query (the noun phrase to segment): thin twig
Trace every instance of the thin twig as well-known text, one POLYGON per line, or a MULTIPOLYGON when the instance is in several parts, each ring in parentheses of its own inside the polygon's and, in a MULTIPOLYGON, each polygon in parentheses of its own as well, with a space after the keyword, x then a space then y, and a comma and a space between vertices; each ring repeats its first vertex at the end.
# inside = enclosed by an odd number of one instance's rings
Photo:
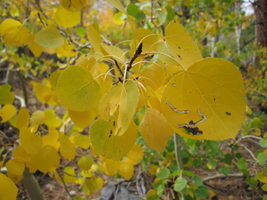
POLYGON ((204 182, 215 179, 221 178, 236 177, 244 177, 244 174, 240 174, 242 173, 238 174, 230 174, 226 175, 222 174, 217 174, 213 176, 202 179, 203 183, 204 182))
POLYGON ((256 162, 258 162, 256 157, 254 155, 245 145, 239 144, 238 143, 239 146, 244 148, 251 156, 256 162))
POLYGON ((56 169, 57 172, 59 177, 60 177, 61 180, 68 195, 72 200, 73 198, 69 192, 64 180, 61 176, 58 169, 56 169))

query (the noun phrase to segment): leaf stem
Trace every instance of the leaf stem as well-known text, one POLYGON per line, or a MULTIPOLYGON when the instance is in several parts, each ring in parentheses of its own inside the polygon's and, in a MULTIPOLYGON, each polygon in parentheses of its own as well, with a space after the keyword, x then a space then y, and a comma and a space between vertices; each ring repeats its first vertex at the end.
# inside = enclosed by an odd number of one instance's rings
POLYGON ((21 182, 25 188, 29 195, 31 200, 44 200, 44 198, 41 192, 40 186, 39 185, 33 174, 30 173, 28 168, 26 166, 25 168, 21 182))
POLYGON ((181 147, 180 143, 179 136, 177 133, 173 132, 174 136, 175 151, 175 155, 178 168, 178 170, 183 170, 183 163, 181 157, 181 147))

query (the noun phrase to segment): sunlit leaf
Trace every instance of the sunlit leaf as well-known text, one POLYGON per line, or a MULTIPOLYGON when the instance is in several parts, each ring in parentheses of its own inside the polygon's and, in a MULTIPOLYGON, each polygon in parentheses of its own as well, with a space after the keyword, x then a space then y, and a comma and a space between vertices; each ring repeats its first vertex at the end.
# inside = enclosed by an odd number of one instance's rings
POLYGON ((47 145, 48 146, 44 146, 37 151, 33 156, 32 158, 32 162, 34 163, 38 170, 44 173, 46 173, 52 170, 57 168, 59 166, 60 158, 58 154, 56 149, 54 147, 47 145))
POLYGON ((48 109, 50 110, 45 110, 44 112, 46 119, 45 124, 49 127, 59 127, 61 124, 61 122, 59 118, 55 115, 55 111, 52 109, 48 109))
POLYGON ((64 181, 67 183, 75 182, 77 180, 74 169, 72 167, 68 166, 64 168, 64 181))
POLYGON ((152 148, 158 151, 160 151, 164 149, 167 144, 169 136, 169 127, 168 122, 162 113, 152 108, 147 108, 144 116, 142 121, 140 125, 140 132, 143 138, 148 145, 152 148))
POLYGON ((14 149, 13 153, 13 157, 15 161, 20 162, 26 162, 30 160, 31 159, 30 154, 27 153, 21 145, 20 145, 14 149))
POLYGON ((105 161, 106 169, 108 173, 107 174, 111 176, 113 176, 115 173, 116 172, 119 170, 121 163, 121 161, 119 160, 113 160, 105 158, 104 161, 105 161))
POLYGON ((107 120, 119 109, 118 114, 118 118, 115 125, 114 135, 123 135, 127 129, 135 113, 139 97, 138 87, 136 85, 133 80, 128 80, 124 85, 120 85, 120 84, 112 86, 107 94, 103 96, 100 102, 98 107, 98 111, 101 117, 107 120))
POLYGON ((35 39, 35 35, 33 39, 28 45, 31 51, 35 57, 39 57, 42 53, 43 49, 42 46, 41 46, 37 43, 36 43, 34 39, 35 39))
POLYGON ((74 144, 72 143, 71 142, 67 136, 61 133, 59 137, 60 145, 60 152, 61 156, 62 156, 67 159, 70 160, 74 159, 74 158, 76 154, 76 149, 74 144))
POLYGON ((8 85, 1 85, 0 88, 0 104, 12 104, 14 100, 14 92, 12 92, 10 91, 12 87, 13 86, 6 84, 8 85))
POLYGON ((68 44, 65 42, 63 45, 57 48, 56 49, 57 54, 61 56, 69 57, 73 57, 73 56, 77 55, 78 52, 76 51, 75 47, 72 46, 74 45, 68 44))
POLYGON ((83 67, 79 66, 70 66, 62 72, 57 84, 57 89, 56 89, 58 96, 59 101, 65 108, 77 111, 85 111, 92 110, 98 103, 101 97, 100 88, 96 81, 93 78, 90 72, 83 67))
POLYGON ((202 57, 201 53, 196 44, 190 36, 184 27, 180 24, 177 22, 174 21, 170 22, 166 28, 166 41, 168 45, 168 46, 172 53, 174 57, 179 63, 181 65, 186 69, 190 66, 195 62, 201 59, 202 59, 202 57))
POLYGON ((59 5, 59 6, 55 14, 55 20, 58 25, 64 27, 68 27, 66 28, 72 27, 80 23, 81 19, 81 15, 80 12, 74 11, 69 11, 65 9, 62 5, 59 5))
POLYGON ((47 48, 56 48, 62 46, 64 44, 64 40, 63 38, 57 29, 58 28, 52 27, 46 27, 46 28, 37 33, 35 37, 35 42, 41 46, 47 48))
POLYGON ((96 116, 96 114, 94 110, 80 112, 78 111, 68 110, 69 114, 70 117, 73 122, 78 126, 82 128, 83 128, 91 124, 95 118, 96 116))
POLYGON ((57 129, 49 127, 48 134, 47 134, 42 137, 43 145, 44 146, 50 145, 51 146, 57 149, 59 148, 58 140, 59 138, 59 134, 57 129))
POLYGON ((70 11, 80 11, 86 4, 87 6, 88 1, 89 0, 60 0, 60 4, 66 9, 70 11))
POLYGON ((2 40, 6 45, 15 46, 20 46, 27 45, 33 38, 33 36, 29 30, 25 27, 18 21, 8 18, 10 19, 6 19, 3 21, 2 22, 0 26, 0 35, 2 40))
POLYGON ((133 145, 136 139, 137 135, 137 129, 133 121, 130 124, 126 132, 121 136, 115 136, 113 132, 114 132, 114 121, 107 121, 103 119, 97 119, 92 125, 90 129, 90 139, 92 144, 94 148, 98 153, 99 154, 107 158, 115 160, 119 160, 122 158, 129 152, 133 145))
POLYGON ((41 83, 34 81, 29 82, 33 85, 33 89, 37 99, 42 103, 47 103, 51 105, 56 105, 56 102, 53 101, 52 96, 53 94, 51 88, 48 87, 46 83, 45 85, 45 81, 42 83, 41 83))
POLYGON ((12 200, 16 200, 17 198, 18 189, 14 183, 13 183, 11 179, 5 176, 4 174, 0 173, 0 195, 1 199, 12 200))
POLYGON ((139 163, 143 158, 143 153, 142 149, 139 145, 135 144, 129 152, 128 152, 126 160, 125 158, 126 162, 131 163, 129 164, 135 165, 139 163))
POLYGON ((46 121, 46 116, 44 112, 40 110, 38 110, 34 112, 31 117, 30 121, 32 125, 37 126, 41 124, 44 124, 46 121))
POLYGON ((30 115, 26 108, 25 107, 21 107, 18 113, 18 116, 16 124, 17 124, 17 128, 20 129, 24 127, 27 128, 29 124, 30 115))
POLYGON ((222 140, 229 138, 234 138, 242 125, 245 112, 246 105, 245 90, 241 74, 235 66, 229 62, 218 58, 205 58, 190 66, 187 71, 183 71, 179 73, 173 78, 169 82, 165 88, 162 98, 162 111, 168 120, 180 135, 197 139, 222 140))
POLYGON ((94 194, 93 193, 97 187, 97 183, 96 183, 95 179, 91 178, 92 179, 87 179, 85 183, 82 187, 83 192, 88 195, 94 194))
POLYGON ((127 180, 131 180, 129 179, 133 176, 134 172, 134 168, 133 165, 130 164, 124 161, 123 160, 118 171, 118 174, 125 178, 127 180))
POLYGON ((166 70, 164 69, 160 66, 155 64, 150 64, 146 69, 139 73, 139 77, 138 81, 146 87, 146 86, 150 86, 153 90, 157 90, 160 87, 165 83, 166 75, 166 70))
POLYGON ((93 27, 92 25, 88 27, 87 32, 87 37, 92 46, 95 50, 96 51, 100 51, 100 45, 102 41, 100 34, 98 32, 94 27, 94 25, 93 27))
POLYGON ((19 143, 28 154, 32 154, 36 152, 38 149, 42 147, 42 140, 41 136, 36 133, 31 132, 29 128, 23 128, 20 130, 19 139, 19 143))
POLYGON ((24 171, 25 165, 25 163, 23 162, 19 162, 13 159, 9 160, 8 160, 6 164, 6 167, 9 173, 10 173, 17 176, 22 176, 24 171))
POLYGON ((93 164, 94 162, 93 158, 89 156, 85 156, 81 157, 78 161, 78 165, 81 169, 85 170, 89 170, 93 164))
POLYGON ((88 136, 86 135, 79 134, 75 136, 74 137, 74 143, 78 146, 84 149, 88 149, 90 145, 90 140, 88 136))
POLYGON ((113 6, 125 14, 127 14, 127 13, 123 6, 119 0, 105 0, 108 2, 113 6))
POLYGON ((1 110, 0 111, 0 122, 3 123, 7 121, 16 114, 16 110, 15 106, 11 105, 12 104, 8 104, 4 106, 3 106, 1 110))

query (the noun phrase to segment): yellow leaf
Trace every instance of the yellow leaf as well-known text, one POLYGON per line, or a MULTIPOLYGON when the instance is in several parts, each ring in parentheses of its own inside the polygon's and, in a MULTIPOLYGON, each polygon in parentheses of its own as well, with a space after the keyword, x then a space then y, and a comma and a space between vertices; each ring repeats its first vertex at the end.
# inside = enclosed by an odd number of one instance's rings
POLYGON ((129 179, 133 176, 134 172, 134 168, 133 165, 130 164, 126 162, 122 161, 122 162, 118 171, 118 174, 125 178, 127 180, 131 180, 129 179))
POLYGON ((36 34, 35 38, 35 42, 41 46, 47 48, 56 48, 62 46, 64 44, 64 40, 63 38, 57 29, 53 27, 47 27, 36 34))
POLYGON ((97 152, 99 154, 113 160, 119 160, 122 158, 129 152, 133 145, 136 139, 137 135, 137 130, 136 126, 132 120, 126 132, 121 136, 117 136, 113 135, 114 121, 107 121, 103 119, 99 118, 92 125, 90 129, 90 140, 94 148, 97 152))
POLYGON ((39 83, 34 81, 29 82, 33 85, 33 89, 35 93, 36 98, 42 103, 47 103, 51 105, 55 105, 57 104, 53 101, 51 101, 52 99, 52 95, 53 95, 52 91, 47 85, 43 83, 39 83))
POLYGON ((16 113, 16 109, 13 105, 9 104, 8 104, 3 107, 2 108, 0 111, 0 122, 3 123, 7 121, 13 117, 16 113))
POLYGON ((33 38, 33 36, 29 30, 20 23, 20 22, 13 19, 6 19, 1 23, 0 28, 0 33, 2 41, 7 45, 14 46, 20 46, 27 45, 33 38))
POLYGON ((70 160, 74 159, 76 154, 76 149, 74 144, 72 144, 68 137, 62 133, 61 132, 59 137, 60 145, 60 150, 61 156, 62 156, 67 159, 70 160))
POLYGON ((49 129, 48 134, 44 135, 42 138, 43 143, 43 147, 49 145, 57 149, 59 148, 58 139, 59 139, 59 135, 58 131, 54 128, 49 127, 49 129))
POLYGON ((7 176, 16 184, 17 184, 21 181, 22 177, 23 176, 18 176, 13 174, 8 171, 7 172, 7 176))
POLYGON ((100 35, 94 27, 94 25, 93 27, 92 25, 88 27, 87 32, 87 37, 88 39, 95 51, 100 51, 100 45, 102 41, 102 40, 100 35))
POLYGON ((23 162, 19 162, 12 159, 13 160, 8 160, 6 164, 6 169, 7 167, 8 172, 16 176, 22 176, 24 171, 25 165, 25 163, 23 162))
POLYGON ((70 11, 80 11, 84 6, 88 4, 88 0, 60 0, 60 4, 66 9, 70 11))
POLYGON ((257 176, 258 180, 263 183, 267 183, 267 176, 265 172, 259 172, 257 176))
POLYGON ((49 81, 50 84, 52 89, 55 91, 56 90, 56 86, 59 78, 61 74, 63 71, 61 70, 58 70, 54 71, 54 72, 50 74, 49 81))
POLYGON ((131 48, 130 53, 132 57, 133 55, 136 50, 138 46, 137 46, 142 39, 142 53, 151 52, 152 52, 156 51, 159 47, 158 39, 157 36, 151 34, 153 34, 153 33, 147 29, 142 28, 138 28, 134 33, 132 37, 132 39, 131 48), (148 36, 149 35, 151 36, 148 36))
POLYGON ((12 104, 14 100, 14 92, 12 92, 10 91, 12 87, 10 86, 12 85, 8 85, 8 84, 6 85, 1 85, 0 88, 0 104, 12 104))
POLYGON ((34 36, 33 40, 28 44, 29 47, 31 51, 35 57, 39 57, 42 53, 43 49, 42 46, 41 46, 35 42, 34 38, 36 37, 34 36))
POLYGON ((19 129, 23 128, 27 128, 29 124, 30 115, 26 108, 25 107, 21 107, 18 113, 18 118, 16 124, 17 124, 17 128, 19 129))
POLYGON ((57 89, 56 89, 59 101, 65 108, 77 111, 86 111, 91 110, 96 107, 101 97, 100 87, 96 81, 93 78, 90 72, 83 67, 79 66, 70 66, 62 72, 57 84, 57 89))
POLYGON ((90 140, 88 136, 86 135, 79 134, 75 136, 74 139, 74 143, 81 148, 86 149, 88 149, 90 145, 90 140))
POLYGON ((96 112, 94 110, 86 111, 78 111, 68 110, 69 114, 69 115, 71 119, 75 124, 81 128, 85 128, 86 127, 92 123, 96 116, 96 112))
POLYGON ((75 47, 72 46, 74 45, 68 44, 65 42, 63 45, 57 48, 56 49, 57 54, 61 56, 68 57, 72 57, 76 55, 77 55, 78 52, 76 51, 75 47))
POLYGON ((55 128, 60 126, 61 124, 61 123, 60 119, 56 116, 54 112, 56 112, 52 109, 48 109, 50 110, 45 110, 44 112, 46 120, 45 123, 48 127, 55 127, 55 128))
POLYGON ((83 55, 79 57, 80 58, 76 61, 75 65, 82 66, 89 70, 91 73, 93 77, 95 77, 99 75, 100 74, 100 70, 98 62, 97 62, 95 57, 90 55, 83 54, 83 55))
POLYGON ((64 176, 64 181, 67 183, 75 182, 77 180, 74 169, 72 167, 68 166, 64 168, 64 173, 65 171, 64 176))
POLYGON ((105 162, 107 173, 108 175, 112 176, 116 173, 115 172, 119 170, 121 163, 121 161, 119 160, 113 160, 105 158, 104 160, 105 162))
POLYGON ((13 157, 15 161, 20 162, 26 162, 30 160, 31 159, 31 155, 27 153, 21 145, 20 145, 14 149, 13 153, 13 157))
POLYGON ((21 128, 20 130, 19 139, 19 143, 28 154, 34 154, 38 149, 42 147, 42 138, 38 134, 31 132, 29 128, 21 128))
POLYGON ((116 60, 117 60, 118 63, 121 63, 120 60, 123 61, 125 60, 125 55, 124 51, 119 48, 120 47, 105 45, 107 44, 102 43, 101 46, 100 45, 102 51, 104 55, 111 55, 112 58, 116 60))
POLYGON ((147 193, 146 196, 146 200, 150 200, 157 199, 157 192, 154 190, 150 189, 147 193))
POLYGON ((46 173, 55 169, 59 166, 60 160, 60 158, 58 154, 56 149, 54 147, 47 145, 48 146, 44 146, 41 148, 33 155, 32 160, 32 161, 38 170, 44 173, 46 173))
POLYGON ((59 5, 59 6, 55 14, 55 19, 56 23, 60 26, 65 27, 67 28, 72 27, 80 23, 81 19, 81 15, 80 12, 73 11, 69 11, 65 9, 62 5, 59 5))
POLYGON ((146 87, 146 86, 150 86, 153 90, 157 90, 160 87, 165 83, 166 76, 166 70, 161 67, 160 66, 155 64, 150 64, 146 69, 139 73, 139 77, 138 81, 146 87))
POLYGON ((136 110, 139 98, 139 95, 138 88, 134 82, 133 80, 128 80, 124 85, 120 85, 120 84, 112 86, 107 94, 103 96, 100 102, 98 107, 98 111, 101 117, 107 120, 109 120, 110 116, 114 115, 118 108, 118 118, 115 125, 114 135, 123 135, 127 129, 133 117, 136 110))
POLYGON ((93 158, 89 156, 85 156, 81 157, 78 161, 78 166, 83 170, 89 170, 92 166, 94 162, 93 158))
POLYGON ((235 137, 243 122, 246 106, 245 90, 241 74, 236 66, 229 62, 218 58, 205 58, 192 65, 185 71, 180 72, 169 81, 163 93, 161 102, 162 104, 162 111, 177 133, 181 134, 183 136, 197 139, 222 140, 235 137))
POLYGON ((98 177, 96 178, 97 188, 99 190, 101 190, 103 187, 104 180, 100 177, 98 177))
POLYGON ((18 189, 14 183, 13 183, 11 179, 5 176, 4 174, 0 173, 0 198, 4 200, 16 200, 17 198, 18 189))
POLYGON ((166 28, 166 41, 168 45, 168 46, 172 53, 175 59, 185 70, 191 65, 195 62, 201 59, 202 59, 202 57, 201 53, 196 44, 190 36, 184 27, 180 24, 177 22, 174 21, 170 22, 166 28))
POLYGON ((147 98, 149 104, 148 105, 152 108, 157 109, 155 110, 161 111, 161 105, 160 101, 154 91, 151 87, 147 86, 146 88, 147 98))
POLYGON ((139 163, 139 160, 140 162, 143 158, 143 153, 142 149, 139 145, 135 144, 129 152, 128 152, 126 160, 125 158, 126 162, 129 162, 129 164, 135 165, 139 163))
POLYGON ((91 178, 92 179, 87 179, 85 183, 82 187, 83 192, 88 195, 94 194, 93 193, 97 187, 97 183, 96 183, 95 179, 91 178))
POLYGON ((116 8, 122 12, 127 15, 127 13, 123 6, 119 0, 107 0, 107 2, 108 2, 116 8))
POLYGON ((152 175, 155 175, 157 171, 159 168, 159 166, 152 164, 149 169, 149 173, 152 175))
POLYGON ((31 117, 30 121, 33 126, 37 126, 45 123, 46 121, 46 116, 44 112, 40 110, 38 110, 34 112, 31 117))
POLYGON ((164 149, 167 144, 169 136, 169 127, 168 122, 162 113, 152 108, 146 108, 145 114, 142 121, 140 125, 140 132, 143 138, 148 145, 152 148, 158 151, 160 151, 164 149))

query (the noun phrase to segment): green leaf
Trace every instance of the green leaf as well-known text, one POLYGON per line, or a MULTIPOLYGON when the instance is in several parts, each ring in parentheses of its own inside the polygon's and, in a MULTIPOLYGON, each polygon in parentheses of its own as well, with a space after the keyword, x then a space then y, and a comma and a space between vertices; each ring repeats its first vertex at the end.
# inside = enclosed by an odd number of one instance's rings
POLYGON ((223 166, 219 168, 219 172, 225 175, 228 175, 230 173, 230 169, 229 166, 223 166))
POLYGON ((64 44, 64 40, 63 38, 57 29, 57 28, 52 27, 48 27, 38 32, 35 38, 35 42, 41 46, 47 48, 56 48, 62 46, 64 44))
POLYGON ((237 163, 237 167, 241 170, 243 169, 247 169, 248 165, 248 164, 245 158, 240 158, 237 163))
POLYGON ((206 186, 202 185, 203 186, 198 187, 195 192, 196 197, 201 198, 199 199, 204 199, 208 197, 209 193, 208 188, 206 186))
POLYGON ((263 148, 267 148, 267 140, 265 139, 261 139, 260 142, 260 146, 263 148))
POLYGON ((162 167, 156 174, 157 178, 164 179, 168 178, 170 174, 170 170, 166 167, 162 167))
POLYGON ((216 167, 216 161, 214 160, 210 160, 206 165, 207 169, 210 170, 214 170, 216 167))
POLYGON ((250 124, 251 128, 256 128, 260 129, 263 125, 263 124, 260 118, 256 117, 254 118, 250 121, 250 124))
POLYGON ((223 162, 229 165, 232 163, 233 157, 231 154, 225 154, 224 158, 222 160, 223 162))
POLYGON ((266 161, 267 155, 265 152, 261 152, 257 154, 257 159, 259 163, 261 166, 264 165, 265 161, 266 161))
POLYGON ((100 87, 96 81, 93 78, 90 72, 83 67, 79 66, 70 66, 62 72, 58 80, 57 85, 56 92, 57 90, 58 99, 61 105, 68 109, 79 111, 86 111, 91 110, 95 108, 99 102, 101 96, 100 87))
POLYGON ((202 179, 198 176, 194 176, 193 179, 193 183, 194 181, 195 185, 199 187, 199 186, 203 185, 203 183, 202 179))
POLYGON ((11 90, 12 86, 7 84, 8 85, 1 85, 0 88, 0 104, 12 104, 14 100, 14 92, 11 92, 11 90))
POLYGON ((175 181, 174 190, 178 192, 183 190, 187 184, 187 180, 183 177, 178 177, 175 181))
POLYGON ((126 10, 129 15, 135 16, 139 10, 139 7, 135 4, 131 3, 127 6, 126 10))
POLYGON ((184 169, 182 173, 187 176, 191 176, 191 177, 196 175, 192 172, 190 171, 185 171, 184 169))

